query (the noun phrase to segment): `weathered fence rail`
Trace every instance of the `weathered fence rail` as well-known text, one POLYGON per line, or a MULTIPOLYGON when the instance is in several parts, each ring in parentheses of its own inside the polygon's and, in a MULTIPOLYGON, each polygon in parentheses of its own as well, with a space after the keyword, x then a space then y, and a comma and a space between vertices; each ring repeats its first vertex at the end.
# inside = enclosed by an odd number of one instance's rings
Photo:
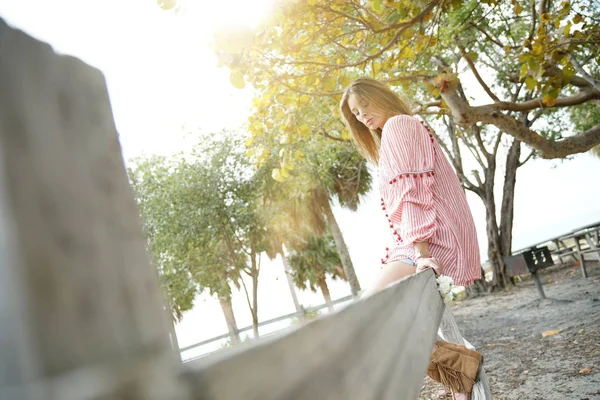
POLYGON ((444 306, 438 293, 433 273, 426 271, 403 281, 390 289, 285 334, 255 345, 235 347, 187 364, 188 380, 196 392, 203 393, 207 399, 416 399, 427 367, 430 353, 442 315, 444 306))
POLYGON ((147 261, 136 207, 126 175, 103 76, 75 58, 55 55, 50 47, 0 22, 0 400, 185 399, 414 399, 419 391, 443 309, 431 270, 409 278, 383 292, 283 335, 276 335, 249 347, 242 345, 183 366, 169 342, 169 330, 154 270, 147 261))
MULTIPOLYGON (((225 333, 178 349, 182 355, 183 362, 188 362, 198 358, 204 357, 209 354, 220 349, 211 350, 207 348, 212 344, 217 344, 231 338, 231 333, 225 333)), ((316 312, 328 308, 328 304, 324 303, 313 307, 308 307, 302 312, 295 312, 263 321, 258 324, 259 329, 267 327, 285 321, 290 321, 296 318, 300 319, 308 313, 316 312)), ((354 297, 350 295, 335 300, 331 303, 334 306, 350 302, 354 297)), ((261 337, 269 336, 289 327, 289 326, 272 330, 266 333, 261 333, 261 337)), ((240 333, 253 331, 253 326, 249 325, 237 330, 240 333)))

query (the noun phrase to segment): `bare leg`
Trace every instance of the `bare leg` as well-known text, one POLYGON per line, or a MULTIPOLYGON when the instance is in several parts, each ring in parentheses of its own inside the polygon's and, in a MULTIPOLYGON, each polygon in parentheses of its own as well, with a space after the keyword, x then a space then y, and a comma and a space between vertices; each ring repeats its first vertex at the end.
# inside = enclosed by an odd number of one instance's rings
POLYGON ((393 261, 385 264, 375 282, 361 295, 361 298, 366 298, 384 289, 389 285, 406 277, 415 273, 416 271, 416 267, 400 261, 393 261))

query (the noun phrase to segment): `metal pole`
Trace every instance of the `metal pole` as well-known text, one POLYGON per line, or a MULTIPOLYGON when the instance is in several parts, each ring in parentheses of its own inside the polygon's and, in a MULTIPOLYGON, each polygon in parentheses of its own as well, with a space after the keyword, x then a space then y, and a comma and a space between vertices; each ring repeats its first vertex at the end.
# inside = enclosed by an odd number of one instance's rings
POLYGON ((533 281, 534 281, 536 288, 539 294, 542 299, 546 299, 546 297, 543 288, 536 271, 535 271, 531 273, 533 281))

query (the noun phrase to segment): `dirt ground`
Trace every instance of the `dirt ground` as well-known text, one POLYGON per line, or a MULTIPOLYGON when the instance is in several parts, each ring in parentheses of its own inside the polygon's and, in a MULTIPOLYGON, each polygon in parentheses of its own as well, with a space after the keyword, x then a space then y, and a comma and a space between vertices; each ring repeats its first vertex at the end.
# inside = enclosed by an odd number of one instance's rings
MULTIPOLYGON (((548 400, 557 399, 600 400, 600 263, 592 261, 586 263, 588 278, 583 278, 578 265, 554 266, 538 273, 547 297, 568 302, 541 300, 531 279, 523 280, 506 292, 481 297, 458 302, 453 306, 453 312, 464 336, 485 356, 484 365, 495 400, 511 400, 515 399, 548 400), (559 330, 551 334, 544 337, 541 333, 559 330)), ((442 386, 426 378, 419 400, 447 399, 442 386)))

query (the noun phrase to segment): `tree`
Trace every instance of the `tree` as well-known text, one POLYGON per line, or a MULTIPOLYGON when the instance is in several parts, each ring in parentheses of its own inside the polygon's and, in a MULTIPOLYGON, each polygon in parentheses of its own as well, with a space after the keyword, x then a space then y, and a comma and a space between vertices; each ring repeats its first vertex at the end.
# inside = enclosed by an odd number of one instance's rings
POLYGON ((223 243, 225 251, 223 255, 231 264, 236 266, 235 272, 245 274, 251 279, 252 289, 252 300, 244 280, 238 274, 238 280, 243 288, 252 317, 254 337, 258 337, 258 282, 261 266, 261 257, 264 252, 269 250, 269 242, 267 228, 265 224, 266 215, 261 208, 262 197, 259 176, 244 154, 244 135, 237 132, 222 131, 219 135, 201 140, 191 153, 191 157, 196 162, 187 164, 209 179, 209 185, 198 189, 203 190, 206 197, 202 205, 203 211, 209 213, 203 232, 214 242, 216 237, 223 243))
POLYGON ((144 230, 148 238, 148 248, 160 273, 164 289, 176 318, 181 320, 183 312, 192 308, 195 297, 201 290, 208 290, 219 298, 233 342, 238 342, 239 338, 231 304, 231 284, 238 288, 245 285, 240 273, 247 273, 253 281, 253 299, 251 303, 247 289, 246 295, 252 314, 256 335, 258 330, 257 303, 258 276, 260 271, 260 255, 264 249, 265 231, 258 208, 256 187, 252 168, 243 154, 244 149, 239 138, 234 135, 223 132, 220 140, 201 140, 189 155, 178 154, 170 159, 156 157, 137 159, 129 173, 141 210, 144 230))
POLYGON ((356 211, 360 202, 360 198, 371 189, 372 177, 368 171, 366 162, 349 142, 332 142, 326 138, 320 137, 307 142, 308 154, 305 165, 309 174, 316 179, 317 185, 311 191, 312 200, 318 210, 322 210, 339 253, 345 275, 351 287, 354 297, 361 291, 359 282, 354 270, 349 252, 331 206, 332 200, 335 199, 340 206, 356 211))
MULTIPOLYGON (((582 1, 563 1, 539 0, 537 4, 516 0, 510 2, 445 0, 421 1, 299 1, 279 2, 273 18, 253 32, 241 27, 236 38, 251 37, 234 43, 223 33, 215 35, 217 55, 231 70, 233 84, 240 87, 247 80, 262 93, 261 97, 276 112, 278 104, 287 109, 314 102, 315 97, 337 97, 345 85, 356 75, 370 75, 394 84, 419 86, 421 96, 415 96, 421 110, 448 114, 461 126, 491 125, 536 149, 543 158, 560 158, 588 150, 600 143, 600 125, 566 136, 547 136, 533 125, 529 127, 513 114, 526 111, 541 112, 575 106, 600 98, 598 71, 600 29, 597 16, 599 5, 582 1), (450 58, 463 60, 461 65, 469 69, 493 103, 473 107, 458 91, 464 70, 441 67, 436 61, 450 58), (522 87, 522 95, 512 101, 506 87, 522 87)), ((301 132, 304 120, 292 118, 288 127, 301 132)), ((289 129, 280 134, 291 135, 289 129)))
POLYGON ((219 298, 233 344, 239 342, 239 335, 231 304, 231 283, 237 284, 237 274, 225 258, 218 257, 224 252, 223 243, 207 241, 205 236, 193 236, 206 221, 202 212, 197 212, 199 203, 189 195, 193 189, 188 186, 190 182, 198 182, 204 175, 196 176, 191 169, 183 167, 179 158, 156 157, 140 158, 134 161, 135 167, 129 169, 129 175, 141 210, 144 232, 148 240, 148 249, 157 268, 161 279, 162 287, 175 320, 181 320, 184 312, 191 309, 197 294, 206 289, 219 298))
POLYGON ((314 292, 319 288, 322 293, 330 311, 333 311, 333 305, 326 279, 327 275, 331 276, 334 280, 338 278, 345 279, 345 275, 341 263, 340 256, 336 250, 336 246, 332 236, 329 232, 326 236, 312 236, 308 238, 307 242, 298 248, 291 249, 289 259, 294 281, 299 288, 304 289, 308 288, 314 292))
POLYGON ((465 133, 460 138, 461 146, 476 150, 475 160, 481 164, 483 180, 472 174, 470 187, 464 178, 465 187, 475 190, 486 206, 489 255, 495 271, 494 287, 502 287, 505 281, 502 256, 511 252, 513 196, 517 168, 531 157, 520 160, 521 142, 528 144, 542 157, 555 158, 586 151, 600 143, 600 124, 564 126, 560 117, 599 99, 598 82, 598 43, 597 5, 565 1, 560 4, 546 0, 526 4, 517 0, 510 2, 484 1, 433 1, 428 3, 401 1, 340 2, 292 1, 282 3, 272 21, 252 32, 240 33, 255 36, 251 46, 236 46, 216 35, 217 52, 223 63, 231 69, 233 83, 238 85, 247 79, 258 91, 254 113, 250 119, 250 129, 254 137, 276 135, 291 146, 294 141, 310 135, 326 136, 334 140, 347 140, 348 135, 331 114, 343 87, 359 75, 370 75, 400 88, 415 101, 415 111, 426 117, 430 115, 450 117, 455 131, 465 133), (493 191, 497 150, 503 135, 514 136, 508 153, 501 221, 498 225, 493 191), (462 86, 468 71, 492 102, 481 106, 472 106, 462 86), (274 122, 283 121, 286 129, 278 130, 274 122), (318 108, 330 110, 328 114, 318 113, 318 108), (295 110, 287 117, 283 110, 295 110), (466 138, 477 144, 471 148, 466 138), (553 129, 554 124, 567 129, 553 129))
POLYGON ((331 204, 334 200, 343 207, 356 211, 362 195, 368 192, 371 186, 372 178, 368 171, 366 163, 349 142, 333 142, 323 137, 308 138, 302 141, 297 141, 290 147, 274 142, 266 136, 257 139, 261 141, 258 148, 269 149, 268 156, 263 156, 264 152, 260 149, 258 154, 253 150, 248 153, 262 169, 272 173, 262 175, 269 176, 263 189, 269 194, 269 204, 275 208, 269 213, 273 216, 280 215, 279 221, 287 225, 287 229, 278 229, 279 233, 275 237, 281 238, 287 246, 294 247, 296 243, 305 241, 309 235, 322 235, 326 225, 330 227, 353 295, 357 295, 361 289, 346 245, 341 230, 333 213, 331 204), (294 167, 290 158, 302 159, 304 162, 294 167))

